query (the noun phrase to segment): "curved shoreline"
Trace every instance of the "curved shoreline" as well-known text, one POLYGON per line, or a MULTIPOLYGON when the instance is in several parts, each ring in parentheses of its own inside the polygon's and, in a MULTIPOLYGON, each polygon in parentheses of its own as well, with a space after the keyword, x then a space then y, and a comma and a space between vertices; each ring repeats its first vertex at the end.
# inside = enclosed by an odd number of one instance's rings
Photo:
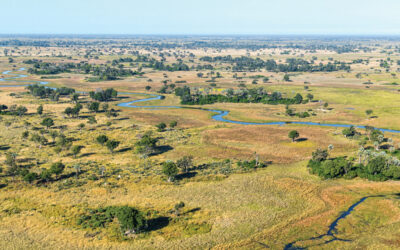
MULTIPOLYGON (((293 246, 301 241, 307 241, 322 240, 325 236, 330 238, 314 246, 323 245, 336 241, 351 241, 346 239, 341 239, 336 237, 338 222, 344 219, 353 212, 355 208, 369 198, 386 197, 389 195, 372 195, 363 197, 354 203, 346 210, 338 215, 335 219, 329 226, 327 232, 323 234, 303 240, 296 240, 285 245, 284 249, 305 249, 303 248, 293 246)), ((244 125, 275 125, 294 124, 318 126, 333 127, 341 127, 345 128, 353 125, 341 124, 328 124, 312 122, 270 122, 266 123, 244 122, 231 120, 223 118, 229 114, 229 111, 198 108, 202 110, 215 113, 212 117, 213 120, 230 123, 244 125)), ((146 108, 150 109, 167 108, 182 108, 199 109, 195 108, 180 106, 138 106, 133 104, 135 104, 148 101, 161 100, 162 96, 155 94, 139 93, 119 92, 119 94, 126 95, 141 95, 152 96, 148 98, 118 103, 116 106, 130 108, 146 108)), ((1 74, 8 75, 12 75, 12 77, 4 78, 0 78, 0 82, 11 81, 42 84, 43 86, 49 82, 29 80, 25 81, 16 79, 27 77, 27 75, 19 74, 11 74, 15 71, 6 71, 1 74)), ((398 130, 376 128, 384 132, 400 133, 400 131, 398 130)), ((23 87, 31 84, 24 84, 22 85, 0 85, 0 87, 23 87)), ((353 126, 364 130, 365 126, 353 126)), ((22 71, 26 69, 22 68, 17 71, 22 71)))
MULTIPOLYGON (((341 128, 348 128, 352 126, 361 129, 365 129, 365 126, 360 125, 340 124, 335 124, 312 122, 290 121, 267 122, 263 123, 237 121, 224 118, 229 114, 229 111, 210 109, 204 109, 200 108, 198 109, 218 114, 213 115, 212 119, 216 121, 229 123, 243 125, 277 125, 281 126, 287 124, 307 125, 312 126, 330 127, 341 128)), ((177 106, 145 106, 131 105, 138 103, 162 99, 162 95, 142 93, 120 92, 118 94, 129 95, 144 95, 152 97, 131 101, 118 103, 117 106, 121 107, 132 108, 145 108, 149 109, 170 108, 189 108, 191 107, 177 106)), ((31 80, 25 81, 14 80, 20 78, 27 77, 27 75, 19 74, 10 74, 15 71, 9 71, 2 72, 2 74, 7 75, 14 75, 14 77, 0 78, 0 81, 11 81, 33 83, 43 84, 48 84, 48 82, 31 80)), ((400 133, 400 130, 387 129, 379 128, 375 128, 383 132, 400 133)), ((18 87, 30 85, 28 83, 24 85, 0 85, 0 87, 18 87)), ((22 71, 26 69, 21 68, 17 71, 22 71)))

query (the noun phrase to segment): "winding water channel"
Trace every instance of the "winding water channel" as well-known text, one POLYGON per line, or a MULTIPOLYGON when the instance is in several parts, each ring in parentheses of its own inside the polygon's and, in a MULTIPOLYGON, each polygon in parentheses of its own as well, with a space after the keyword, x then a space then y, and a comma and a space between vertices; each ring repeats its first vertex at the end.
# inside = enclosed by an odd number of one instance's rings
MULTIPOLYGON (((284 248, 285 250, 300 249, 306 249, 303 247, 296 247, 295 245, 300 242, 307 241, 318 241, 322 240, 322 242, 312 245, 315 246, 324 245, 334 241, 351 241, 346 239, 341 239, 336 236, 338 223, 352 213, 354 209, 366 200, 370 198, 388 197, 390 195, 375 195, 371 196, 365 196, 353 204, 345 211, 338 215, 334 221, 330 224, 326 233, 315 237, 299 240, 286 244, 284 248), (324 238, 328 238, 325 241, 324 238)), ((245 125, 277 125, 294 124, 329 127, 341 127, 343 128, 352 126, 363 129, 365 126, 352 125, 346 124, 328 124, 312 122, 300 122, 296 121, 292 122, 272 122, 264 123, 248 122, 236 121, 225 118, 229 113, 228 111, 209 109, 200 109, 202 110, 217 113, 211 118, 217 121, 245 125)), ((161 100, 162 96, 154 94, 119 92, 122 95, 145 95, 150 97, 142 99, 120 103, 116 105, 120 107, 133 108, 153 109, 170 108, 189 108, 191 107, 177 106, 141 106, 135 105, 138 103, 156 100, 161 100)), ((11 76, 6 78, 0 78, 0 82, 12 81, 13 82, 27 83, 29 84, 9 85, 0 85, 0 87, 16 87, 27 86, 32 83, 37 84, 47 84, 49 83, 44 81, 22 80, 18 80, 28 76, 23 74, 19 74, 17 73, 26 70, 22 68, 16 71, 6 71, 1 74, 11 76)), ((384 132, 400 133, 400 131, 396 130, 376 128, 384 132)), ((394 195, 400 196, 400 194, 396 194, 394 195)))

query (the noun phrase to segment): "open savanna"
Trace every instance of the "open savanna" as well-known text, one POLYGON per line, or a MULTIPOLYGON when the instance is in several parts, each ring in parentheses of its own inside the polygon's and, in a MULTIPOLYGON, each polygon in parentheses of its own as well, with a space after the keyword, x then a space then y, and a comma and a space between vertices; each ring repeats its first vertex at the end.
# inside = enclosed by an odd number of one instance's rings
MULTIPOLYGON (((59 101, 35 98, 23 87, 0 87, 0 105, 24 105, 29 110, 25 116, 0 115, 0 166, 5 169, 6 152, 16 153, 17 163, 37 173, 50 168, 53 163, 61 161, 67 166, 59 179, 47 182, 36 180, 31 185, 18 176, 12 177, 0 172, 0 249, 259 249, 263 248, 282 249, 289 243, 296 242, 295 246, 316 249, 397 249, 400 243, 400 204, 396 195, 400 189, 400 183, 395 181, 373 182, 357 178, 350 180, 342 179, 324 180, 309 173, 306 163, 317 148, 327 149, 331 144, 330 157, 356 157, 360 146, 358 139, 344 138, 341 128, 288 124, 281 125, 242 125, 220 122, 211 119, 214 113, 202 109, 228 110, 227 119, 246 122, 305 121, 326 123, 364 125, 400 130, 400 88, 391 82, 398 82, 396 60, 400 59, 394 41, 371 41, 362 44, 372 50, 339 53, 328 49, 315 49, 284 48, 289 42, 275 48, 224 48, 163 47, 161 40, 145 46, 132 45, 129 40, 121 39, 113 42, 93 39, 76 39, 78 43, 68 46, 5 46, 0 49, 0 72, 25 68, 18 72, 27 76, 14 81, 0 81, 0 85, 28 84, 26 81, 46 81, 50 87, 68 87, 85 92, 108 88, 137 94, 121 93, 109 103, 109 108, 117 110, 118 117, 109 117, 102 111, 96 113, 88 111, 87 104, 93 101, 87 94, 81 94, 79 101, 83 106, 78 118, 68 117, 64 112, 66 108, 75 106, 70 97, 61 97, 59 101), (312 116, 305 118, 286 115, 286 105, 269 105, 258 103, 218 103, 206 105, 182 105, 171 87, 164 93, 158 93, 164 85, 178 87, 188 86, 201 91, 222 95, 226 89, 263 88, 270 93, 277 91, 290 98, 299 93, 305 98, 308 93, 314 95, 314 102, 288 106, 295 112, 309 112, 312 116), (290 58, 313 60, 315 64, 339 61, 351 64, 351 71, 315 72, 289 72, 290 81, 283 81, 285 73, 263 69, 233 71, 231 63, 200 61, 201 56, 229 56, 236 57, 244 56, 283 63, 290 58), (121 236, 117 220, 110 223, 105 227, 90 229, 78 224, 78 219, 89 209, 125 205, 132 206, 143 212, 150 225, 150 229, 131 238, 121 236), (120 67, 135 71, 140 69, 143 75, 122 76, 112 81, 101 80, 87 81, 92 75, 73 70, 57 74, 29 74, 28 69, 34 66, 23 62, 29 58, 57 64, 85 62, 99 66, 120 67), (170 71, 143 67, 144 61, 122 62, 113 66, 111 61, 129 57, 135 59, 137 55, 145 55, 168 64, 183 62, 190 67, 189 71, 170 71), (187 174, 180 172, 174 182, 168 182, 162 171, 162 164, 167 161, 176 161, 185 156, 193 156, 194 169, 187 174), (386 195, 382 197, 369 198, 338 224, 335 236, 348 241, 335 241, 322 245, 331 235, 316 240, 312 238, 326 233, 330 224, 344 211, 362 198, 370 195, 386 195), (146 159, 136 152, 136 143, 149 130, 157 140, 158 152, 146 159), (82 146, 75 158, 70 149, 57 152, 49 131, 62 131, 65 136, 72 139, 72 146, 82 146), (118 107, 118 103, 148 98, 148 94, 161 94, 165 99, 132 104, 140 106, 185 106, 182 108, 140 108, 118 107), (100 134, 121 142, 113 153, 95 140, 100 134), (256 159, 265 163, 266 168, 250 170, 238 167, 238 161, 250 161, 256 159), (21 136, 25 132, 43 134, 49 141, 42 145, 21 136), (178 202, 184 202, 185 206, 179 216, 172 211, 178 202), (301 136, 294 142, 288 138, 290 130, 297 130, 301 136), (52 118, 55 124, 47 129, 41 123, 44 118, 52 118), (209 63, 213 70, 190 68, 209 63), (165 131, 158 131, 155 125, 163 122, 167 124, 165 131), (390 56, 388 69, 379 66, 390 56), (88 124, 88 116, 95 116, 97 123, 88 124), (43 115, 36 114, 38 106, 43 105, 43 115), (82 167, 78 176, 75 167, 78 163, 82 167), (359 58, 370 62, 351 63, 359 58), (172 128, 168 125, 177 120, 177 126, 172 128), (365 113, 369 109, 374 111, 370 116, 365 113), (219 72, 221 78, 214 78, 219 72)), ((399 145, 399 134, 385 133, 385 137, 392 139, 392 145, 399 145)), ((135 44, 146 43, 146 39, 141 37, 135 44)))

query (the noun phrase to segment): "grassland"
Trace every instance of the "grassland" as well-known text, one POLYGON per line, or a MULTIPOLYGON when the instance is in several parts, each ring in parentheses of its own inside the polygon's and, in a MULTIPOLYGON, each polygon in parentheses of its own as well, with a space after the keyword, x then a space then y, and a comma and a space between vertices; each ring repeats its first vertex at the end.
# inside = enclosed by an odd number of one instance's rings
MULTIPOLYGON (((0 174, 0 248, 7 249, 254 249, 264 248, 281 249, 288 243, 297 241, 296 246, 302 247, 334 249, 393 249, 399 246, 400 214, 399 201, 394 194, 399 193, 400 183, 396 181, 372 182, 357 178, 350 180, 339 179, 323 180, 308 173, 306 166, 314 150, 334 145, 331 156, 356 156, 358 141, 345 138, 340 129, 289 124, 282 126, 246 126, 213 121, 210 113, 197 109, 139 109, 116 107, 122 101, 141 99, 145 95, 121 95, 109 103, 110 107, 118 110, 118 117, 107 117, 104 112, 92 113, 84 106, 92 101, 87 95, 80 95, 80 102, 84 104, 79 118, 66 117, 64 109, 73 105, 69 97, 62 97, 58 102, 33 97, 22 87, 1 87, 0 92, 0 104, 25 106, 29 110, 26 116, 0 115, 0 162, 5 162, 7 152, 16 152, 18 164, 38 173, 61 160, 66 166, 63 177, 56 181, 27 183, 20 178, 0 174), (143 211, 148 219, 153 222, 151 229, 138 235, 133 239, 121 236, 116 220, 104 228, 88 229, 77 224, 77 219, 89 208, 128 205, 143 211), (338 225, 337 237, 348 241, 335 241, 320 246, 321 241, 307 239, 323 234, 338 215, 362 197, 379 194, 388 196, 368 199, 338 225), (162 163, 169 160, 176 161, 187 154, 193 156, 194 165, 207 167, 194 169, 191 175, 183 175, 171 184, 162 173, 162 163), (40 124, 45 117, 53 118, 55 124, 50 130, 58 131, 63 124, 63 134, 75 140, 71 144, 84 147, 76 158, 68 150, 57 153, 49 132, 40 124), (149 130, 157 139, 161 152, 145 159, 135 153, 135 143, 149 130), (254 170, 239 169, 236 162, 254 159, 255 155, 268 164, 266 168, 254 170), (121 142, 113 154, 96 142, 96 138, 102 134, 121 142), (42 133, 50 142, 42 146, 20 135, 27 130, 31 133, 42 133), (155 127, 157 123, 177 121, 179 126, 160 132, 155 127), (182 213, 179 217, 170 211, 179 201, 186 203, 182 213), (287 134, 295 129, 300 133, 300 140, 292 143, 287 134), (96 116, 97 124, 88 124, 86 116, 96 116), (39 104, 44 106, 44 115, 35 114, 39 104), (76 175, 74 167, 78 163, 82 172, 76 175), (101 167, 105 167, 105 174, 101 174, 101 167)), ((285 105, 222 103, 190 107, 229 110, 228 119, 255 122, 280 121, 304 121, 364 125, 400 130, 399 87, 385 83, 398 82, 395 63, 400 57, 394 48, 390 55, 392 63, 388 72, 379 66, 380 60, 387 60, 388 54, 380 50, 395 42, 381 41, 380 46, 372 51, 339 54, 333 51, 320 51, 292 50, 290 55, 282 54, 283 49, 261 49, 254 51, 239 49, 163 49, 163 53, 176 53, 191 67, 202 56, 250 56, 283 61, 287 58, 298 57, 309 59, 317 57, 316 63, 338 60, 348 62, 361 58, 370 60, 369 64, 352 64, 351 72, 335 72, 293 73, 289 82, 282 81, 284 73, 266 71, 237 73, 242 79, 233 78, 234 72, 225 69, 227 65, 215 63, 216 71, 221 72, 223 78, 217 78, 213 90, 217 92, 229 88, 238 89, 241 82, 248 88, 262 87, 270 92, 278 91, 290 98, 297 93, 314 95, 315 102, 290 106, 297 112, 309 111, 316 115, 305 118, 291 117, 285 114, 285 105), (269 76, 268 82, 251 83, 255 75, 269 76), (365 115, 367 109, 373 109, 373 117, 365 115), (366 89, 368 79, 373 82, 366 89), (362 78, 355 76, 361 72, 362 78)), ((167 72, 144 68, 144 77, 127 77, 114 81, 87 82, 85 74, 63 73, 52 79, 41 79, 41 75, 29 75, 21 80, 49 81, 49 86, 57 87, 64 86, 87 92, 95 89, 111 87, 121 92, 156 94, 165 84, 165 79, 179 87, 186 85, 202 89, 210 87, 211 77, 198 77, 197 73, 211 74, 209 70, 167 72), (144 90, 149 84, 152 90, 144 90)), ((85 58, 88 48, 77 46, 69 48, 10 47, 10 54, 0 56, 0 71, 31 67, 22 61, 29 59, 38 59, 48 62, 77 62, 84 60, 94 64, 108 64, 115 59, 130 55, 124 49, 99 47, 103 55, 85 58), (14 58, 14 62, 9 64, 8 57, 14 58)), ((167 92, 164 99, 138 104, 154 106, 180 106, 179 97, 167 92)), ((400 141, 399 135, 386 133, 396 146, 400 141)), ((165 56, 168 63, 176 63, 176 56, 165 56)), ((135 69, 139 65, 124 63, 124 67, 135 69)), ((142 54, 150 53, 145 48, 134 48, 142 54)), ((155 58, 160 58, 155 49, 151 51, 155 58)), ((12 82, 0 82, 6 84, 16 84, 12 82)))

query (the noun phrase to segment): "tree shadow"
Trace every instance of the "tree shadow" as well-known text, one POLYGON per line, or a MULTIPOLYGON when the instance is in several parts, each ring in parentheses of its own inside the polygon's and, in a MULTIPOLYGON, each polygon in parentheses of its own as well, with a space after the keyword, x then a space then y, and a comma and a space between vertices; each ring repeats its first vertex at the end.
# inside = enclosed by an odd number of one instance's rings
POLYGON ((306 141, 309 139, 305 138, 299 138, 294 141, 298 142, 306 141))
POLYGON ((186 214, 194 213, 201 210, 201 208, 199 207, 195 208, 194 208, 183 213, 180 215, 188 215, 186 214))
POLYGON ((168 217, 162 216, 157 218, 151 219, 150 218, 147 222, 148 226, 147 225, 146 231, 153 231, 161 229, 169 225, 170 218, 168 217))
POLYGON ((189 179, 195 177, 197 174, 197 172, 188 172, 180 174, 175 177, 176 180, 189 179))
POLYGON ((121 121, 125 120, 129 120, 129 118, 125 117, 120 117, 122 118, 112 119, 114 120, 121 121))
POLYGON ((87 157, 93 155, 95 155, 95 153, 91 152, 89 153, 81 154, 80 157, 87 157))
POLYGON ((10 146, 2 145, 1 147, 0 145, 0 150, 5 151, 3 150, 7 150, 11 148, 10 146))
POLYGON ((0 189, 1 189, 7 186, 7 184, 3 183, 0 184, 0 189))
POLYGON ((132 147, 126 147, 124 148, 123 148, 117 151, 116 152, 120 153, 130 151, 128 150, 132 150, 132 147))
POLYGON ((150 155, 150 156, 154 156, 162 154, 169 151, 173 149, 174 148, 168 145, 162 145, 164 146, 159 146, 156 148, 156 152, 150 155))

